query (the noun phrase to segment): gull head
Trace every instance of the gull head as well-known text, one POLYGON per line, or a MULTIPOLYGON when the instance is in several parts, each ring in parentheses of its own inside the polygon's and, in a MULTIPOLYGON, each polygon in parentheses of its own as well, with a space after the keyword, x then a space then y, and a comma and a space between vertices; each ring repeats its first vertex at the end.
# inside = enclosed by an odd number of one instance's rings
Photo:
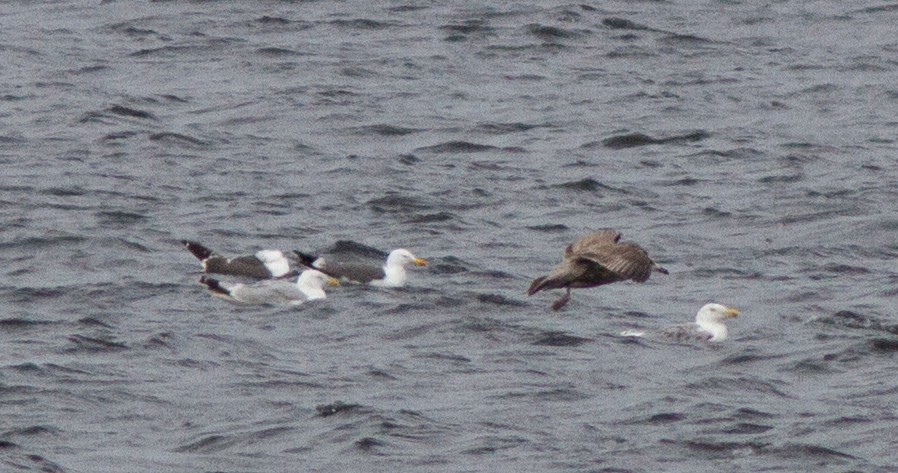
POLYGON ((335 287, 340 285, 338 280, 323 273, 321 271, 309 269, 302 272, 297 280, 297 286, 310 288, 321 289, 326 285, 335 287))
POLYGON ((389 255, 386 264, 388 266, 406 266, 410 264, 423 267, 429 263, 423 258, 419 258, 406 249, 395 249, 389 255))

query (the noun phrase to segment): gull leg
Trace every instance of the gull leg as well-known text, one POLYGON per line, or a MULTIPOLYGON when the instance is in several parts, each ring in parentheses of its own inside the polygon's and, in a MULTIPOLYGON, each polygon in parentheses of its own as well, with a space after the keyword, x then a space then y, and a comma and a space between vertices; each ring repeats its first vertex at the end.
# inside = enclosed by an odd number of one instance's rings
POLYGON ((571 298, 570 287, 568 287, 564 296, 559 299, 552 305, 552 309, 557 311, 563 307, 569 302, 571 298))

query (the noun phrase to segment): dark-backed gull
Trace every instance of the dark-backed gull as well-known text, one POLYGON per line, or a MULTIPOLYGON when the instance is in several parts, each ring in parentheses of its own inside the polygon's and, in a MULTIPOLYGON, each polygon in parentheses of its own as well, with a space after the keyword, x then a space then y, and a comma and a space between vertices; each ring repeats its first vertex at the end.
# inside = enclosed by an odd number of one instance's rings
POLYGON ((284 277, 295 273, 291 265, 297 262, 292 261, 279 250, 261 250, 252 255, 229 258, 216 254, 206 247, 194 241, 182 240, 181 243, 200 261, 204 272, 247 277, 262 279, 284 277))
POLYGON ((565 295, 553 304, 552 309, 558 310, 570 301, 570 289, 575 288, 589 288, 626 280, 641 282, 648 280, 653 270, 668 275, 668 271, 654 262, 643 248, 634 243, 619 243, 621 235, 618 231, 607 230, 590 234, 581 238, 566 248, 562 262, 547 275, 536 278, 529 287, 528 295, 532 295, 542 290, 561 288, 567 289, 565 295))
POLYGON ((309 267, 317 269, 326 274, 342 281, 359 283, 385 287, 400 287, 405 285, 408 276, 406 270, 407 265, 427 266, 428 262, 424 259, 416 257, 407 249, 395 249, 387 256, 385 264, 381 266, 355 262, 335 262, 327 261, 326 257, 314 256, 298 251, 294 251, 301 263, 309 267))
POLYGON ((339 286, 339 281, 316 270, 309 269, 302 272, 297 278, 296 283, 283 279, 269 279, 250 284, 239 283, 233 284, 226 283, 202 275, 199 282, 206 286, 213 295, 227 300, 252 304, 291 305, 296 305, 307 301, 326 298, 324 285, 339 286))

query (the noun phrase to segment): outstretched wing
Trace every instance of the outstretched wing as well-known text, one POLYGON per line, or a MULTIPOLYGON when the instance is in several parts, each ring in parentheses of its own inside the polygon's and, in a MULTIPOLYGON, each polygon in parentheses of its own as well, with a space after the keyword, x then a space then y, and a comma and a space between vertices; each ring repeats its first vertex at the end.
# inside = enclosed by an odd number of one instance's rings
POLYGON ((601 248, 609 245, 613 245, 619 241, 622 235, 618 232, 613 230, 606 230, 593 233, 585 236, 579 239, 565 249, 565 258, 571 258, 586 253, 590 253, 597 248, 601 248))
POLYGON ((577 258, 601 265, 602 267, 624 279, 628 279, 638 282, 645 282, 651 274, 654 263, 640 246, 630 243, 625 244, 613 244, 594 247, 591 252, 578 254, 577 258))

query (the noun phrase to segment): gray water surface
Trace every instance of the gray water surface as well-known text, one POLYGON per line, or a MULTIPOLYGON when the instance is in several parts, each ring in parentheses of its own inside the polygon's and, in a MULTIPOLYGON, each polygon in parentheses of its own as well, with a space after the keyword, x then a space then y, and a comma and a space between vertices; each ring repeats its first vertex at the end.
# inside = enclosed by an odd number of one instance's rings
POLYGON ((898 75, 898 4, 886 2, 488 2, 475 5, 432 2, 19 2, 0 4, 0 217, 0 308, 0 472, 291 472, 295 471, 610 472, 898 471, 898 410, 896 290, 898 75), (404 247, 431 261, 400 290, 336 287, 325 300, 295 308, 233 305, 209 296, 198 283, 199 266, 177 241, 195 239, 229 256, 269 248, 323 252, 342 240, 383 250, 404 247), (525 296, 530 280, 554 266, 571 240, 599 228, 615 228, 642 245, 672 274, 576 292, 564 311, 549 310, 559 291, 525 296), (686 322, 709 300, 742 308, 726 343, 708 346, 623 338, 619 333, 686 322))

